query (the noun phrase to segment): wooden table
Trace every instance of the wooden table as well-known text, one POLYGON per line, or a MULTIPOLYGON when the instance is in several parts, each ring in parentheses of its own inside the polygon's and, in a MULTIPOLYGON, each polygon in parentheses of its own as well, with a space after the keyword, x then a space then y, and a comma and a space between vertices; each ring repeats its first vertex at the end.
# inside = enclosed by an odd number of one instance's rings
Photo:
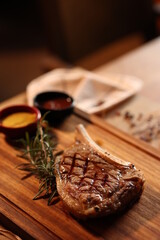
POLYGON ((152 41, 122 56, 113 61, 94 70, 97 73, 105 76, 109 73, 119 73, 129 75, 133 75, 138 77, 143 80, 144 84, 144 86, 140 94, 140 95, 153 101, 154 102, 159 103, 160 101, 160 96, 159 92, 160 86, 160 37, 152 41))
MULTIPOLYGON (((115 113, 118 111, 123 113, 128 111, 135 116, 136 116, 140 113, 147 115, 158 112, 160 113, 160 93, 159 95, 160 89, 160 37, 131 52, 127 54, 108 64, 102 66, 95 70, 94 72, 104 76, 107 76, 112 73, 118 73, 126 75, 132 75, 137 77, 143 81, 143 86, 141 91, 135 96, 131 98, 105 114, 103 114, 103 120, 115 127, 131 135, 132 129, 130 129, 122 117, 117 117, 115 113)), ((160 150, 160 140, 154 141, 150 144, 160 150)))
MULTIPOLYGON (((148 151, 148 147, 140 141, 134 139, 126 134, 116 129, 106 122, 105 124, 100 122, 96 118, 95 124, 89 122, 74 114, 72 114, 59 128, 53 129, 58 137, 60 143, 64 148, 70 145, 74 140, 74 128, 79 123, 83 123, 87 129, 92 138, 100 144, 103 148, 107 148, 110 152, 135 164, 135 166, 143 171, 146 179, 145 188, 140 200, 130 209, 124 213, 118 216, 110 216, 105 218, 83 221, 79 221, 73 218, 64 208, 61 201, 49 207, 48 208, 46 199, 41 199, 33 202, 32 197, 36 194, 38 187, 38 182, 34 177, 22 180, 24 174, 15 167, 25 161, 17 157, 17 152, 10 143, 6 141, 5 137, 1 133, 0 138, 0 223, 24 239, 103 239, 159 239, 160 235, 160 165, 159 161, 160 157, 159 153, 155 148, 148 151)), ((157 49, 160 49, 160 40, 155 40, 155 42, 145 46, 134 52, 125 56, 110 64, 96 70, 96 72, 104 75, 110 71, 114 71, 124 73, 133 74, 145 79, 145 71, 148 76, 145 87, 139 96, 139 100, 143 98, 148 98, 147 90, 152 84, 152 77, 158 85, 158 56, 155 63, 157 67, 154 69, 153 65, 145 63, 150 62, 153 49, 153 54, 157 53, 157 49), (149 78, 149 66, 152 67, 149 78), (130 68, 127 67, 130 61, 130 68), (139 67, 136 68, 136 62, 139 67)), ((22 94, 1 104, 1 107, 17 103, 26 103, 25 94, 22 94)), ((151 100, 155 103, 159 101, 158 96, 154 99, 154 93, 151 100)), ((135 99, 128 103, 132 105, 135 99)))

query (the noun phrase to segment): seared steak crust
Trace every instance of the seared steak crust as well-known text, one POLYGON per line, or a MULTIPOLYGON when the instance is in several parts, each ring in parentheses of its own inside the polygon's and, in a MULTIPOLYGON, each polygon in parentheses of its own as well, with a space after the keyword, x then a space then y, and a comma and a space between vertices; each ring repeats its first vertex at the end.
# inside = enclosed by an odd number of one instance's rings
MULTIPOLYGON (((124 163, 112 160, 113 156, 108 161, 110 154, 105 152, 106 157, 102 157, 103 154, 94 146, 86 141, 78 141, 64 152, 63 156, 56 162, 57 176, 56 175, 57 185, 57 189, 61 198, 68 209, 71 213, 80 218, 108 215, 124 208, 132 201, 138 198, 141 194, 144 180, 140 171, 136 170, 133 164, 128 163, 124 164, 124 163)), ((79 128, 84 131, 82 126, 79 128)))

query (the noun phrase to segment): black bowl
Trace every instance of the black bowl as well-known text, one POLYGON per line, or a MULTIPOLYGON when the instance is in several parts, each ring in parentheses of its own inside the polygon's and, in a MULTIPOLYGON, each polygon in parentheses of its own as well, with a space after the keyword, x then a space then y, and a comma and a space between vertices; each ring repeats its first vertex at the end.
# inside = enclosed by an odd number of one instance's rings
POLYGON ((65 119, 68 115, 72 113, 74 105, 74 101, 72 97, 67 94, 63 92, 49 91, 51 92, 43 92, 38 94, 34 99, 34 106, 38 108, 43 116, 47 111, 48 113, 45 118, 52 126, 57 125, 65 119))

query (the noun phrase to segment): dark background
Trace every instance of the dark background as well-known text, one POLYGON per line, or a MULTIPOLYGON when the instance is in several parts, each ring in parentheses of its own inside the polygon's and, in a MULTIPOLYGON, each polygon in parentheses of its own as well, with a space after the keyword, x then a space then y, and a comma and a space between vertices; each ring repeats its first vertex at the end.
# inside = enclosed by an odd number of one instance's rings
POLYGON ((156 27, 156 17, 153 8, 153 1, 149 0, 119 0, 115 1, 111 0, 83 0, 79 1, 71 0, 22 0, 24 1, 16 0, 13 1, 3 0, 0 3, 0 100, 3 100, 25 90, 27 83, 36 77, 53 68, 67 65, 82 65, 89 69, 96 67, 152 39, 158 35, 156 27), (100 54, 96 55, 100 51, 103 56, 102 58, 100 54), (115 44, 117 44, 116 51, 114 49, 115 44))

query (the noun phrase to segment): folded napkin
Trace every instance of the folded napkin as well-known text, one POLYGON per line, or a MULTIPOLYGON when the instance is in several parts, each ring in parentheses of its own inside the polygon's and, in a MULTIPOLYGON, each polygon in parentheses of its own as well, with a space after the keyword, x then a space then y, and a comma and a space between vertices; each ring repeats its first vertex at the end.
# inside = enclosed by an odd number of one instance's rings
POLYGON ((62 91, 67 93, 72 96, 75 100, 75 107, 79 110, 87 113, 88 114, 92 114, 101 112, 101 111, 109 109, 120 102, 126 99, 140 90, 142 85, 142 81, 136 77, 117 74, 109 74, 108 76, 104 77, 80 68, 74 68, 68 69, 62 68, 60 69, 56 69, 43 75, 32 81, 28 84, 27 89, 27 97, 29 105, 33 105, 34 98, 38 93, 46 91, 62 91))

